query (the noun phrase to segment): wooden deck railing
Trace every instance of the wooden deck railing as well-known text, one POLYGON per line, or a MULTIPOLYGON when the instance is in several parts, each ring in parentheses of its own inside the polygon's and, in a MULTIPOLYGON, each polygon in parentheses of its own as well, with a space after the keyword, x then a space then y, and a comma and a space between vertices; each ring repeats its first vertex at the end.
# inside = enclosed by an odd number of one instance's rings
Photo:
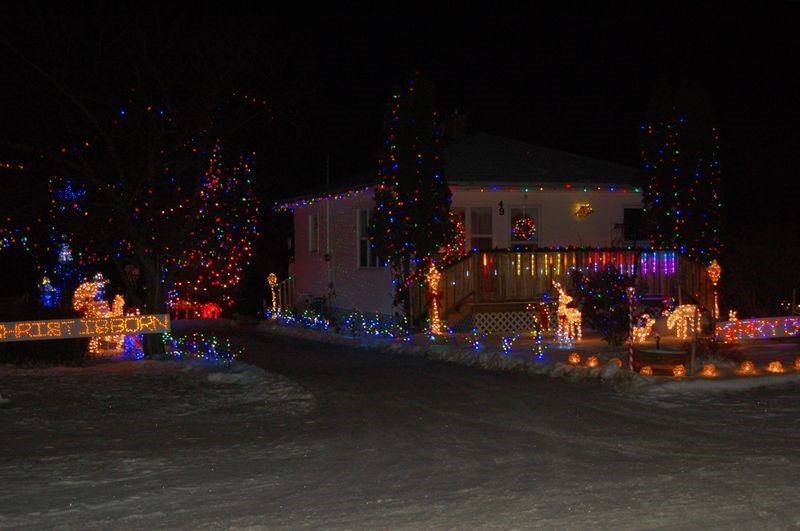
POLYGON ((559 282, 569 291, 574 290, 573 275, 608 269, 635 277, 638 294, 656 294, 673 297, 679 303, 698 303, 713 309, 713 286, 707 276, 705 266, 670 251, 651 252, 607 249, 599 250, 478 251, 445 269, 440 280, 441 306, 444 314, 458 310, 465 302, 504 302, 537 300, 545 293, 554 294, 553 281, 559 282))

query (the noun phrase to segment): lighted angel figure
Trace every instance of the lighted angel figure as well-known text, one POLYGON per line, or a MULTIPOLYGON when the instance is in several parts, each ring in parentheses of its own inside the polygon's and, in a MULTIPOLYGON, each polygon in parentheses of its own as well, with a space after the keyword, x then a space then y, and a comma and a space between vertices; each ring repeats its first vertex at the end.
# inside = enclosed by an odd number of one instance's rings
POLYGON ((569 295, 566 292, 559 283, 554 281, 553 284, 555 288, 559 293, 557 313, 558 323, 557 335, 570 341, 575 340, 580 340, 582 337, 582 318, 581 313, 577 308, 570 306, 574 299, 569 295))

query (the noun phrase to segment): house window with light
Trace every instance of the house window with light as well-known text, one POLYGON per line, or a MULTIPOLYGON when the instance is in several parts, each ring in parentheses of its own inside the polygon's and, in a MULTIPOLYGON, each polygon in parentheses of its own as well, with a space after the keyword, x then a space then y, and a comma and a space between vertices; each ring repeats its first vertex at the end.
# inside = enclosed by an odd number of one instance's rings
POLYGON ((492 235, 492 207, 474 207, 470 209, 470 225, 469 229, 470 235, 470 249, 488 250, 492 249, 493 240, 492 235))
POLYGON ((308 226, 309 232, 309 252, 315 253, 319 252, 319 215, 316 213, 309 215, 309 222, 308 226))
POLYGON ((380 261, 375 253, 375 250, 371 247, 368 235, 368 229, 370 217, 370 210, 359 210, 357 219, 358 227, 358 266, 363 268, 370 267, 381 267, 380 261))
POLYGON ((539 240, 539 209, 536 207, 524 206, 522 207, 511 207, 509 210, 509 215, 508 219, 510 224, 510 241, 512 246, 528 246, 537 247, 539 240))

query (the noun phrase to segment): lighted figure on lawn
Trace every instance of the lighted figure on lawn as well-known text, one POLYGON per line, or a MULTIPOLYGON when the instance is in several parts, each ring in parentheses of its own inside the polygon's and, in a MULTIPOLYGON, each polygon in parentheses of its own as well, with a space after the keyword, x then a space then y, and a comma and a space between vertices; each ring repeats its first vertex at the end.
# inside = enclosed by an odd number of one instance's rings
MULTIPOLYGON (((109 282, 98 272, 91 281, 87 281, 78 286, 73 296, 73 308, 87 318, 119 317, 124 315, 124 298, 120 295, 116 295, 111 306, 104 298, 105 285, 109 282)), ((89 353, 94 357, 112 357, 118 355, 123 349, 124 335, 108 335, 110 336, 91 337, 89 345, 89 353)))
POLYGON ((272 311, 271 318, 274 319, 277 317, 278 308, 278 304, 276 291, 277 279, 277 275, 274 273, 270 273, 267 278, 271 293, 272 307, 272 311))
POLYGON ((574 306, 573 299, 562 287, 559 282, 553 281, 554 288, 559 292, 557 315, 558 321, 557 337, 562 340, 569 342, 582 339, 582 330, 581 328, 582 322, 581 312, 574 306))
POLYGON ((697 306, 692 304, 685 304, 677 307, 669 316, 667 320, 667 327, 669 330, 676 329, 676 334, 679 339, 687 339, 695 330, 698 326, 696 314, 697 306))
POLYGON ((223 308, 219 304, 212 302, 201 304, 200 308, 200 312, 201 318, 206 319, 219 319, 223 308))
POLYGON ((50 279, 46 276, 40 281, 39 288, 41 295, 41 303, 44 308, 54 308, 58 306, 58 290, 51 283, 50 279))
POLYGON ((642 343, 651 335, 655 325, 655 320, 649 314, 645 313, 638 318, 636 326, 633 329, 633 338, 636 343, 642 343))
POLYGON ((439 283, 441 274, 433 263, 431 263, 428 271, 426 277, 429 289, 428 293, 430 312, 430 333, 434 335, 439 335, 444 334, 439 312, 440 303, 442 296, 439 290, 439 283))

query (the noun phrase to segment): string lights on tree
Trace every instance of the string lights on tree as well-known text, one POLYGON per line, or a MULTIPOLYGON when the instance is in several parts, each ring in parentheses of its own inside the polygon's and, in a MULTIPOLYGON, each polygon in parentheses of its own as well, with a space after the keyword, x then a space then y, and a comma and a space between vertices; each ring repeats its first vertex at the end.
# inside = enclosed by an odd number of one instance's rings
POLYGON ((434 85, 428 76, 415 70, 404 86, 394 91, 388 101, 384 123, 384 142, 377 173, 380 182, 374 194, 374 206, 368 231, 370 241, 376 252, 392 269, 395 291, 395 303, 407 310, 410 302, 408 289, 415 280, 425 274, 438 253, 456 238, 454 222, 450 214, 451 192, 443 172, 443 163, 440 151, 441 127, 435 103, 434 85))
POLYGON ((707 264, 721 252, 720 230, 722 214, 720 147, 720 138, 709 99, 697 91, 686 88, 674 91, 663 85, 655 93, 650 103, 645 122, 640 126, 641 160, 649 182, 642 196, 649 227, 652 248, 673 249, 707 264))

